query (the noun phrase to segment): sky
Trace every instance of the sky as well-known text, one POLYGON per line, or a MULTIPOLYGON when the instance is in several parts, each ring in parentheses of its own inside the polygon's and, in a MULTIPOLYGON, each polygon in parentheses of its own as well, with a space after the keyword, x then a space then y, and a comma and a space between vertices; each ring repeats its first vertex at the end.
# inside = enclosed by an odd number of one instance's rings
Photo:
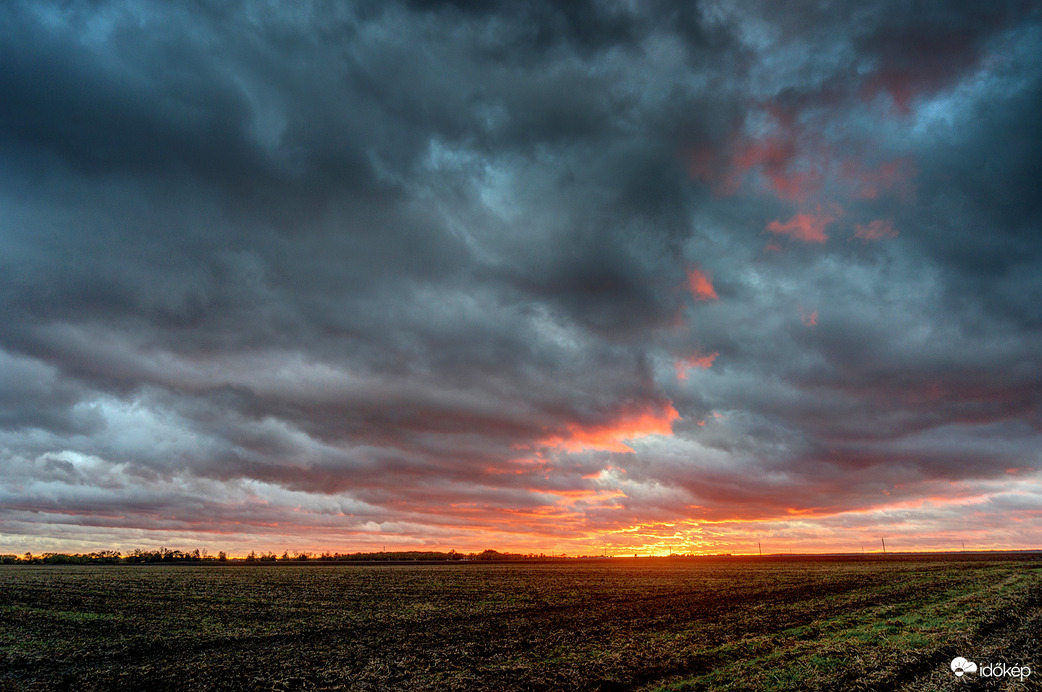
POLYGON ((575 554, 804 552, 925 550, 1042 548, 1042 17, 1039 2, 567 2, 155 2, 13 0, 0 10, 0 553, 149 548, 261 551, 482 550, 575 554))

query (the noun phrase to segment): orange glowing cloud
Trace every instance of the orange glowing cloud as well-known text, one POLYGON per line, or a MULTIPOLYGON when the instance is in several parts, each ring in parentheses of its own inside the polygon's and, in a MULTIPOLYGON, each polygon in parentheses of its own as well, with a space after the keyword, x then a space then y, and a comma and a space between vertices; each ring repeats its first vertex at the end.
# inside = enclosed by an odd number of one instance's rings
POLYGON ((801 321, 804 326, 813 327, 817 325, 818 321, 818 311, 807 311, 802 308, 799 308, 801 321))
POLYGON ((738 192, 746 178, 752 174, 764 190, 783 200, 803 202, 820 192, 823 187, 831 158, 828 147, 821 138, 806 130, 788 110, 761 103, 770 131, 750 137, 736 129, 727 145, 715 160, 702 151, 690 158, 690 170, 693 177, 715 182, 714 191, 718 194, 730 195, 738 192))
MULTIPOLYGON (((830 196, 837 194, 856 199, 876 199, 887 193, 908 200, 914 193, 915 166, 910 156, 879 162, 868 152, 856 147, 854 157, 843 156, 816 130, 801 122, 797 112, 762 103, 765 129, 752 136, 737 124, 726 142, 717 146, 705 144, 686 154, 690 177, 710 184, 718 197, 738 194, 749 179, 763 191, 781 200, 803 204, 816 199, 828 188, 830 196)), ((798 215, 788 223, 775 222, 776 232, 815 238, 807 242, 820 242, 821 228, 807 225, 816 215, 798 215)), ((908 100, 901 96, 896 102, 906 104, 908 100)))
POLYGON ((876 241, 888 238, 898 237, 899 233, 894 229, 892 220, 888 219, 876 219, 865 225, 857 224, 855 227, 855 237, 860 238, 866 241, 876 241))
POLYGON ((732 144, 731 177, 739 179, 754 171, 759 173, 766 189, 779 198, 791 201, 803 202, 822 189, 825 169, 829 159, 827 148, 819 138, 809 135, 794 117, 795 113, 767 104, 763 104, 771 130, 768 134, 751 139, 742 138, 739 142, 732 144))
POLYGON ((747 176, 754 173, 760 173, 759 179, 772 194, 791 201, 803 201, 820 189, 823 181, 821 166, 815 161, 807 158, 797 143, 799 138, 790 117, 779 111, 771 111, 771 117, 775 132, 765 137, 749 138, 738 132, 733 133, 728 144, 718 150, 704 145, 688 155, 688 169, 691 177, 711 184, 715 195, 730 196, 739 192, 747 176))
POLYGON ((688 371, 694 368, 703 369, 709 369, 720 352, 714 352, 707 355, 695 354, 686 358, 679 359, 674 362, 677 378, 680 380, 686 380, 688 371))
POLYGON ((687 271, 688 285, 691 293, 696 300, 701 301, 718 300, 718 295, 713 286, 710 277, 698 268, 693 268, 687 271))
POLYGON ((564 434, 551 436, 543 440, 543 444, 564 449, 568 451, 578 451, 589 449, 628 453, 635 451, 623 441, 636 439, 652 435, 672 435, 672 422, 681 419, 671 401, 658 405, 647 405, 637 410, 625 412, 615 420, 604 424, 594 425, 584 425, 576 423, 570 423, 566 426, 564 434))
POLYGON ((789 236, 802 242, 824 244, 828 238, 825 228, 838 217, 839 208, 834 206, 830 209, 824 210, 819 206, 815 214, 797 214, 784 223, 776 220, 769 223, 765 229, 772 233, 789 236))

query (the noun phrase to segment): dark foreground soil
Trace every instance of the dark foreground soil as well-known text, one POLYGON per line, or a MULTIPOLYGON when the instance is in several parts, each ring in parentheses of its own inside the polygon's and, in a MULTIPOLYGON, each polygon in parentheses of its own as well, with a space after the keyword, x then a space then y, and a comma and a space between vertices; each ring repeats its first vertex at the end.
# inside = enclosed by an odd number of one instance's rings
POLYGON ((1042 556, 961 555, 849 559, 640 559, 540 564, 461 564, 409 566, 0 566, 0 690, 490 690, 1042 690, 1042 556), (954 676, 949 663, 959 655, 976 662, 1031 667, 1029 676, 954 676))

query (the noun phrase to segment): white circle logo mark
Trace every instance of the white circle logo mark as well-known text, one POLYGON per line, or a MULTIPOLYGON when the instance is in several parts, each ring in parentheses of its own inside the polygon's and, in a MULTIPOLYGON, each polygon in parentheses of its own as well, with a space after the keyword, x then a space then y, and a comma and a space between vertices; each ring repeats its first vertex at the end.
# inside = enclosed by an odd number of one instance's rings
POLYGON ((957 657, 951 661, 951 669, 957 677, 961 677, 966 673, 976 673, 978 668, 977 664, 962 657, 957 657))

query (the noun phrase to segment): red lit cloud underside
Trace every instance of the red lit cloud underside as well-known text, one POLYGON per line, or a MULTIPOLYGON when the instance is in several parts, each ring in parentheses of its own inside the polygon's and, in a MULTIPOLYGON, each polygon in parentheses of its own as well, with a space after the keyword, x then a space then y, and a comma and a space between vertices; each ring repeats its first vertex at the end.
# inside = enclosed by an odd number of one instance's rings
POLYGON ((718 295, 709 276, 699 269, 694 268, 687 271, 688 285, 689 289, 692 295, 696 300, 701 301, 718 300, 718 295))
POLYGON ((678 359, 673 363, 678 380, 686 380, 688 375, 688 371, 692 369, 709 369, 720 352, 714 352, 706 355, 695 354, 687 357, 678 359))
POLYGON ((672 422, 681 418, 671 402, 658 405, 648 405, 638 410, 626 412, 607 424, 586 425, 571 423, 567 425, 563 434, 556 434, 542 440, 542 444, 570 451, 578 451, 584 449, 594 449, 618 452, 634 452, 632 448, 623 442, 651 435, 672 435, 672 422))
POLYGON ((769 223, 765 229, 770 232, 781 235, 785 235, 802 242, 824 244, 828 238, 825 232, 826 227, 837 218, 839 209, 823 210, 819 207, 816 213, 798 214, 783 223, 776 220, 769 223))

